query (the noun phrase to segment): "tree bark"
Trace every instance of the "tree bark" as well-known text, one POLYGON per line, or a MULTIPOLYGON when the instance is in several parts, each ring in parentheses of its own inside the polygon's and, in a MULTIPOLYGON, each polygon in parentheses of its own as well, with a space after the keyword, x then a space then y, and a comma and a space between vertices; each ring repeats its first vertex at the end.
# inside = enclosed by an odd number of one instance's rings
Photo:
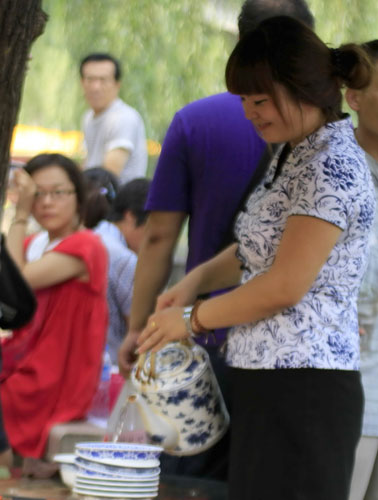
POLYGON ((41 7, 41 0, 0 0, 0 7, 0 127, 0 212, 4 202, 8 172, 9 158, 9 152, 12 136, 18 113, 27 63, 32 43, 43 31, 47 18, 41 7))

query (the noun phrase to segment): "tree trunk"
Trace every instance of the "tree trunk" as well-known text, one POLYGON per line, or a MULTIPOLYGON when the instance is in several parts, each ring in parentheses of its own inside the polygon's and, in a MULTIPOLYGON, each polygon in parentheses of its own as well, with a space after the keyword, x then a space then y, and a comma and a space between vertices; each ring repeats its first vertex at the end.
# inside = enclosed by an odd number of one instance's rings
POLYGON ((22 88, 31 45, 36 38, 42 34, 47 17, 41 7, 41 0, 0 0, 0 7, 0 127, 0 212, 3 205, 6 188, 9 160, 9 150, 11 142, 13 129, 15 125, 21 98, 22 88))

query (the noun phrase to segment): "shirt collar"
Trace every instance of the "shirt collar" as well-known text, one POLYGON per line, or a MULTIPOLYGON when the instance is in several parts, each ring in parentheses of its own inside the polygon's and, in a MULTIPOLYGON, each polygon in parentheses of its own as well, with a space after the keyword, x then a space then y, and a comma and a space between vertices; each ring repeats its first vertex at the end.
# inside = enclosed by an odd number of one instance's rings
POLYGON ((329 122, 308 136, 301 142, 294 147, 292 151, 293 158, 305 155, 307 151, 313 153, 314 149, 322 149, 326 143, 330 143, 330 138, 336 134, 344 138, 348 136, 351 140, 357 144, 354 134, 354 128, 353 123, 349 115, 347 115, 339 120, 333 122, 329 122))
POLYGON ((94 229, 96 233, 97 232, 101 233, 102 235, 106 234, 108 236, 117 240, 124 246, 128 248, 126 241, 123 235, 119 229, 114 223, 104 220, 102 220, 94 229))

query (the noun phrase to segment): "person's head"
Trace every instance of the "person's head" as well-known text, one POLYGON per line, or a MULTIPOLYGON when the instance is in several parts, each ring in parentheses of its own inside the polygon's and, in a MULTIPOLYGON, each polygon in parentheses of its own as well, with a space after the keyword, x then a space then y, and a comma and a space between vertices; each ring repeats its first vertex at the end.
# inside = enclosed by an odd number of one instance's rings
POLYGON ((373 75, 370 83, 367 87, 360 90, 356 89, 348 88, 345 94, 346 99, 349 105, 358 114, 358 126, 356 132, 357 137, 361 145, 365 149, 375 157, 377 156, 377 151, 378 147, 375 147, 373 152, 369 149, 378 142, 378 40, 373 40, 360 45, 365 50, 371 61, 373 66, 373 75))
POLYGON ((36 192, 35 199, 32 210, 32 214, 40 225, 49 232, 50 236, 57 237, 62 237, 78 229, 82 216, 85 203, 85 188, 82 173, 74 161, 67 157, 56 153, 44 153, 36 156, 29 160, 25 166, 25 170, 32 178, 36 185, 36 192))
POLYGON ((239 40, 228 61, 226 69, 226 83, 229 91, 242 97, 246 117, 252 121, 266 142, 289 142, 293 145, 325 123, 339 119, 341 115, 342 94, 341 87, 346 84, 353 88, 362 88, 369 84, 371 73, 371 66, 364 52, 358 46, 351 44, 342 46, 338 49, 329 49, 309 27, 294 19, 284 15, 264 20, 254 31, 248 33, 239 40))
POLYGON ((121 69, 119 61, 109 54, 103 53, 92 53, 83 58, 80 64, 80 71, 81 81, 85 97, 89 105, 97 115, 102 112, 117 98, 120 89, 121 69))
POLYGON ((118 178, 111 172, 101 167, 94 167, 83 171, 83 175, 85 180, 87 196, 83 220, 86 227, 92 229, 102 220, 107 219, 113 203, 119 188, 118 178))
POLYGON ((123 234, 130 249, 137 253, 144 233, 144 228, 148 213, 145 209, 145 205, 151 181, 145 178, 137 178, 121 186, 113 203, 108 219, 117 225, 123 234))
POLYGON ((304 0, 245 0, 242 6, 238 19, 239 36, 242 37, 247 33, 254 30, 263 21, 268 18, 276 16, 289 16, 301 21, 309 27, 313 29, 315 23, 314 18, 307 4, 304 0))

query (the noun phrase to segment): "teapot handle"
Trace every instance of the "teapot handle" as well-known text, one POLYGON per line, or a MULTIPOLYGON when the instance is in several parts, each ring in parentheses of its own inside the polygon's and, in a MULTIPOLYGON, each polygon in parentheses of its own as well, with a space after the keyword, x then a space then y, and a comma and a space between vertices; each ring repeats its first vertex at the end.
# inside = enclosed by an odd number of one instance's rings
MULTIPOLYGON (((149 373, 146 373, 147 377, 147 382, 148 384, 151 380, 155 380, 156 378, 156 354, 155 352, 151 352, 150 357, 150 366, 149 373)), ((138 359, 136 368, 135 379, 142 383, 141 377, 141 373, 145 364, 146 357, 146 353, 142 353, 138 358, 138 359)))
MULTIPOLYGON (((145 373, 147 377, 147 384, 151 381, 156 379, 156 352, 150 352, 150 361, 149 372, 145 373)), ((145 365, 146 357, 147 353, 142 353, 138 358, 136 367, 135 378, 139 382, 143 383, 141 377, 141 373, 146 364, 145 365)), ((184 339, 179 341, 179 343, 188 347, 192 346, 194 342, 189 339, 184 339)))

